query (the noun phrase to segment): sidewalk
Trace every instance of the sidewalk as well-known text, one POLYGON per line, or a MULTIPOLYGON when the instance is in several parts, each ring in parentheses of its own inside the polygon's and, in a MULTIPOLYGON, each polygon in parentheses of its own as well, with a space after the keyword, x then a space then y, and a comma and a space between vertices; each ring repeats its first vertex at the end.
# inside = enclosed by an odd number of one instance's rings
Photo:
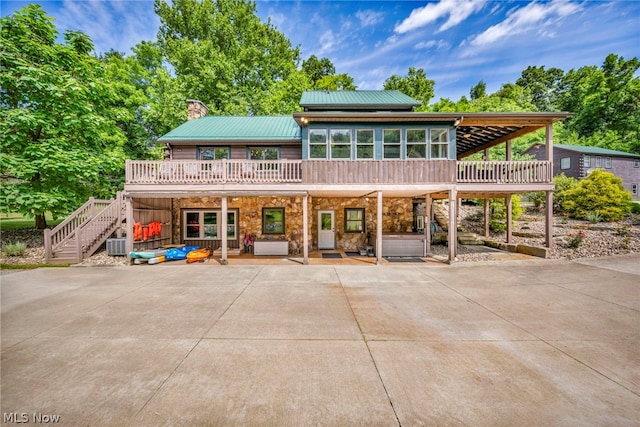
POLYGON ((447 425, 594 425, 638 426, 640 413, 640 259, 638 255, 570 262, 545 260, 492 262, 445 265, 439 263, 312 265, 227 265, 205 264, 37 269, 1 276, 2 322, 1 408, 5 423, 25 419, 34 426, 45 416, 60 416, 57 425, 126 426, 193 425, 232 426, 378 425, 382 426, 447 425))

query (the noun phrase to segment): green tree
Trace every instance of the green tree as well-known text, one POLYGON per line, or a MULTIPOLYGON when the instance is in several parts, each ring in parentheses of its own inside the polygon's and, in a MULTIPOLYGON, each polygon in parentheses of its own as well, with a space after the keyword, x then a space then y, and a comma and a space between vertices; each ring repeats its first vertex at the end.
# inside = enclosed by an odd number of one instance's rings
POLYGON ((300 57, 299 49, 292 47, 290 41, 269 22, 263 24, 257 15, 255 2, 248 0, 176 0, 172 1, 156 0, 153 6, 161 21, 158 37, 158 43, 164 56, 173 68, 180 90, 189 98, 199 99, 210 107, 212 114, 262 114, 262 100, 276 90, 277 82, 292 78, 298 80, 296 73, 300 57))
POLYGON ((428 108, 428 104, 434 95, 434 89, 435 81, 427 78, 425 71, 421 68, 417 69, 410 66, 407 76, 404 77, 393 75, 384 82, 384 90, 397 90, 417 100, 422 101, 422 106, 417 108, 418 111, 426 111, 428 108))
POLYGON ((520 86, 526 89, 531 97, 531 101, 536 107, 538 111, 557 111, 558 106, 557 101, 560 91, 564 74, 563 70, 553 67, 546 70, 544 66, 539 67, 535 66, 530 66, 522 72, 521 77, 516 80, 516 85, 520 86))
POLYGON ((479 99, 487 96, 486 93, 486 83, 482 80, 479 82, 471 89, 470 94, 470 98, 473 100, 479 99))
POLYGON ((334 64, 327 58, 318 59, 315 55, 311 55, 308 59, 302 62, 302 70, 308 77, 311 83, 313 89, 317 89, 317 84, 324 76, 334 76, 336 71, 334 64))
POLYGON ((316 82, 316 89, 321 90, 356 90, 356 86, 354 84, 353 78, 348 75, 343 73, 344 74, 330 75, 324 76, 316 82))
POLYGON ((104 197, 113 196, 113 183, 103 177, 117 175, 124 167, 124 148, 126 136, 110 116, 117 101, 113 98, 117 90, 108 83, 109 74, 104 64, 88 54, 94 49, 91 40, 80 32, 65 32, 63 44, 55 42, 58 35, 52 22, 39 5, 29 5, 0 21, 0 105, 3 111, 0 126, 0 177, 2 184, 0 195, 0 206, 3 212, 17 212, 35 217, 37 228, 46 228, 45 211, 57 216, 71 212, 90 196, 104 197))

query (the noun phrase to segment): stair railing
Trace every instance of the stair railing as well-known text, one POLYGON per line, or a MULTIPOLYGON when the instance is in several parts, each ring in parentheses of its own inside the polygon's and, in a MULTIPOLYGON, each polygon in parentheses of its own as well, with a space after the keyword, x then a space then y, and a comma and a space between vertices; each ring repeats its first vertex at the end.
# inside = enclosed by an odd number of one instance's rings
POLYGON ((77 233, 78 234, 76 250, 78 254, 78 259, 82 260, 86 257, 94 253, 96 249, 101 246, 103 242, 117 230, 124 218, 122 194, 118 192, 116 198, 107 206, 86 223, 80 227, 77 233))

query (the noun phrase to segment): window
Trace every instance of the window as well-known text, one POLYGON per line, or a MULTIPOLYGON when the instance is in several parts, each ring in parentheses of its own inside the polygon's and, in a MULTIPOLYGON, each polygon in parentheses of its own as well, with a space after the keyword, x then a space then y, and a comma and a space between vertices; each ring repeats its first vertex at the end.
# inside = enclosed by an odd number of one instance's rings
POLYGON ((561 169, 570 169, 571 165, 571 158, 569 157, 564 157, 562 158, 561 159, 561 169))
POLYGON ((280 156, 279 148, 275 147, 264 148, 260 147, 250 147, 249 150, 249 156, 248 156, 250 160, 261 160, 265 161, 274 160, 274 162, 267 162, 257 165, 257 170, 277 170, 280 165, 276 162, 280 156))
POLYGON ((374 159, 374 134, 373 130, 356 130, 356 159, 374 159))
POLYGON ((229 147, 198 147, 197 152, 197 160, 217 160, 228 159, 230 158, 229 153, 230 152, 229 147))
POLYGON ((271 207, 264 207, 262 210, 262 234, 285 234, 285 212, 284 208, 280 207, 275 208, 271 207))
POLYGON ((634 168, 640 168, 640 159, 635 159, 634 162, 634 168))
POLYGON ((611 169, 612 167, 612 158, 610 157, 606 157, 604 158, 605 162, 605 168, 607 169, 611 169))
MULTIPOLYGON (((197 211, 189 210, 183 212, 184 225, 184 239, 221 239, 219 228, 222 222, 221 211, 197 211)), ((236 211, 227 211, 227 237, 230 239, 236 239, 236 211)))
POLYGON ((595 156, 595 167, 598 168, 602 167, 602 157, 600 156, 595 156))
POLYGON ((435 159, 439 158, 446 159, 448 158, 448 144, 449 140, 448 135, 448 129, 431 129, 430 133, 431 137, 430 141, 431 149, 431 158, 435 159))
POLYGON ((309 129, 309 158, 314 159, 327 159, 327 130, 323 129, 309 129))
POLYGON ((365 228, 365 208, 344 208, 344 227, 345 233, 360 233, 364 232, 365 228))
POLYGON ((637 183, 633 183, 631 186, 631 191, 634 196, 638 194, 638 185, 637 183))
POLYGON ((590 168, 591 166, 591 159, 589 155, 584 155, 583 159, 583 164, 585 168, 590 168))
POLYGON ((410 159, 413 158, 418 158, 422 159, 426 158, 426 136, 427 134, 426 129, 407 129, 407 152, 406 157, 410 159))
POLYGON ((351 130, 347 129, 331 129, 331 159, 351 159, 351 130))
POLYGON ((390 159, 400 159, 401 149, 401 129, 385 129, 383 132, 383 157, 390 159))

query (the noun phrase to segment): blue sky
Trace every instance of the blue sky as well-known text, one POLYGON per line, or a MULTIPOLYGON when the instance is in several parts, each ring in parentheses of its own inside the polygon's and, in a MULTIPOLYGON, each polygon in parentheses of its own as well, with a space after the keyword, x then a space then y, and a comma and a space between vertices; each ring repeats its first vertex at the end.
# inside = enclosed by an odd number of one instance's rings
MULTIPOLYGON (((432 103, 443 97, 457 100, 481 80, 485 82, 489 93, 498 90, 503 83, 515 82, 527 66, 557 67, 566 71, 588 65, 600 66, 607 54, 614 53, 627 59, 640 56, 640 1, 629 0, 603 1, 562 1, 452 0, 430 1, 421 0, 399 1, 373 0, 364 2, 340 0, 277 0, 271 1, 261 0, 256 2, 258 14, 264 22, 268 19, 295 45, 300 45, 303 60, 314 54, 320 58, 327 57, 334 63, 337 72, 351 75, 359 89, 381 89, 385 80, 393 74, 406 75, 409 67, 423 68, 429 78, 435 80, 436 95, 432 103)), ((98 53, 113 49, 129 53, 131 47, 143 40, 154 40, 160 23, 153 10, 153 0, 121 1, 88 0, 78 1, 38 1, 54 20, 60 33, 66 29, 80 30, 91 37, 98 53)), ((9 14, 30 2, 0 0, 1 16, 9 14)))

